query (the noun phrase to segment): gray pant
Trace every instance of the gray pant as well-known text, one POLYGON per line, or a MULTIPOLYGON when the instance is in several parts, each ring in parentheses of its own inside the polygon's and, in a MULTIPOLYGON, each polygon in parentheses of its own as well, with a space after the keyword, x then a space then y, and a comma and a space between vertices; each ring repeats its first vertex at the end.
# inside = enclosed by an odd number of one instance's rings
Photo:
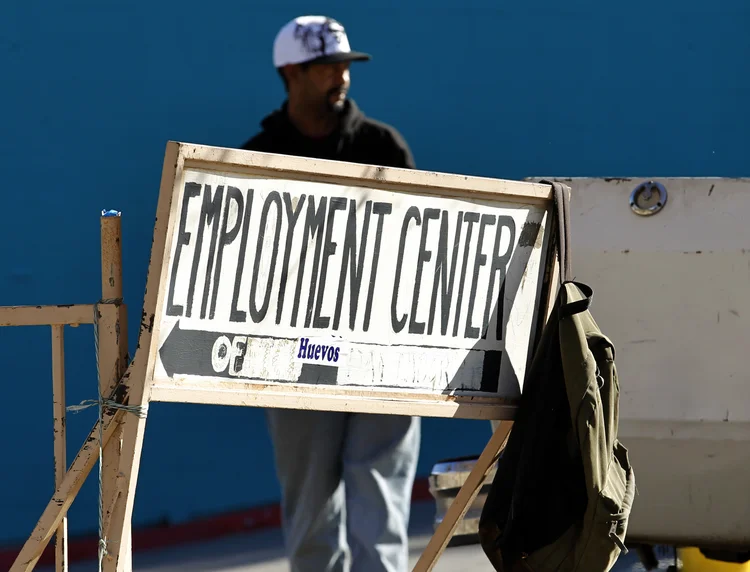
POLYGON ((274 450, 277 474, 281 485, 283 529, 292 572, 406 572, 408 568, 408 527, 412 489, 420 447, 420 418, 399 416, 276 409, 269 409, 267 413, 274 450))

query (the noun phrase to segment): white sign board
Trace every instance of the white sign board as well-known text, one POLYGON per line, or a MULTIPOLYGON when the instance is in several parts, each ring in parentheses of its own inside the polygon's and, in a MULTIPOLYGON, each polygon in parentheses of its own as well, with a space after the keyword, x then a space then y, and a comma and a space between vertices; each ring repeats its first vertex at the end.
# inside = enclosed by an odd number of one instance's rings
POLYGON ((549 186, 329 162, 191 146, 166 191, 173 194, 155 319, 150 382, 152 400, 165 400, 389 412, 388 403, 401 402, 392 412, 454 416, 461 401, 484 407, 466 416, 491 416, 492 406, 505 405, 518 396, 546 297, 542 285, 548 254, 549 186))

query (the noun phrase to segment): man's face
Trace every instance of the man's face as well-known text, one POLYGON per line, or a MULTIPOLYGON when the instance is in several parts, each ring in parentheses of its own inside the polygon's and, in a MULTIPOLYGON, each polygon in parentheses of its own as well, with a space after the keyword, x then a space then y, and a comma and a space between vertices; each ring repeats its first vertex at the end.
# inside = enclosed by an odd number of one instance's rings
POLYGON ((338 111, 343 108, 350 85, 350 62, 340 62, 338 63, 316 64, 309 66, 305 69, 298 68, 297 73, 293 74, 295 78, 291 80, 296 83, 296 87, 300 96, 310 107, 338 111))

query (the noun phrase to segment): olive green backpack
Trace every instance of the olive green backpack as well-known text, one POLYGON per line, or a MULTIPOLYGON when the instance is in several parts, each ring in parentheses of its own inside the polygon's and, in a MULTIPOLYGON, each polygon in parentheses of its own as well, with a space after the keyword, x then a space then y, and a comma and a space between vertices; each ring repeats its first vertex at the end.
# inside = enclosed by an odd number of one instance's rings
POLYGON ((512 430, 502 454, 480 519, 479 534, 484 552, 498 572, 605 572, 610 571, 625 548, 626 531, 635 493, 635 479, 626 448, 618 441, 619 391, 614 345, 597 325, 590 311, 593 294, 591 287, 570 279, 569 224, 567 187, 552 182, 555 193, 558 249, 561 275, 561 286, 528 370, 512 430))

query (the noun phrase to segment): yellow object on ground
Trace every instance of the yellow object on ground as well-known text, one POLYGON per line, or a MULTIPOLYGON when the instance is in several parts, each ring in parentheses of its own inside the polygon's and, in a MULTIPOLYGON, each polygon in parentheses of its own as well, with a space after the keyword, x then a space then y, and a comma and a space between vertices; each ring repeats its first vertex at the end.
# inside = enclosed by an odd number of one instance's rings
POLYGON ((709 559, 702 554, 698 548, 678 548, 678 556, 682 564, 681 572, 750 572, 750 562, 742 563, 730 563, 709 559))

